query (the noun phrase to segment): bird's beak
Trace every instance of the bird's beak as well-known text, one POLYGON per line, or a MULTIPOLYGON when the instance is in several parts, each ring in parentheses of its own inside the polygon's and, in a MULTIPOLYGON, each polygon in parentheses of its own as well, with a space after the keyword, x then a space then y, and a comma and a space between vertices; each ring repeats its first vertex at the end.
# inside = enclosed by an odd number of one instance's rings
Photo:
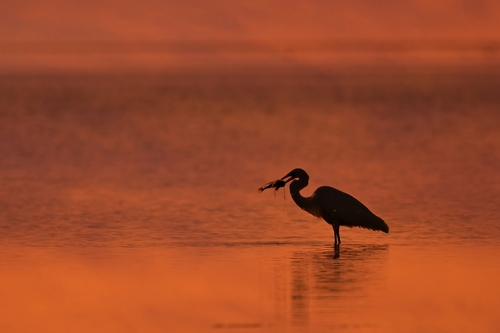
POLYGON ((295 177, 292 176, 291 173, 288 173, 288 174, 281 178, 281 180, 285 181, 285 183, 287 183, 294 179, 295 177))

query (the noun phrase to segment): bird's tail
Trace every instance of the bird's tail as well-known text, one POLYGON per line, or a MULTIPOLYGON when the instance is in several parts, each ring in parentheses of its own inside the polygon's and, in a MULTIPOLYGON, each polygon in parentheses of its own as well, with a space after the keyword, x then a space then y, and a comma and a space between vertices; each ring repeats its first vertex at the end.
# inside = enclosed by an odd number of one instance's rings
POLYGON ((385 223, 386 222, 377 216, 373 216, 373 218, 371 222, 371 229, 381 231, 385 233, 389 233, 389 226, 385 223))
POLYGON ((376 231, 381 231, 385 233, 389 233, 389 226, 382 219, 370 212, 370 214, 359 218, 354 221, 356 222, 351 222, 341 221, 340 225, 343 225, 349 227, 357 227, 364 228, 376 231))

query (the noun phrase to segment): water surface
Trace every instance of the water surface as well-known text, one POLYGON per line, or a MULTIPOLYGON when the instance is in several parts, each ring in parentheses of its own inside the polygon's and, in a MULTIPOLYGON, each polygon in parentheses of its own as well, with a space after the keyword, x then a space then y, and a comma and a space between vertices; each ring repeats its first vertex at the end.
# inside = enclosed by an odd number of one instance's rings
POLYGON ((183 75, 3 76, 0 81, 0 250, 2 254, 0 329, 7 332, 114 332, 200 332, 204 331, 307 332, 335 331, 356 332, 470 332, 491 332, 499 329, 499 255, 500 135, 499 98, 500 76, 496 71, 473 70, 429 71, 401 68, 388 71, 327 72, 323 71, 237 73, 214 75, 183 75), (257 193, 257 188, 297 167, 304 168, 310 174, 310 184, 302 193, 309 196, 317 186, 330 185, 355 196, 390 225, 390 234, 341 227, 342 248, 334 252, 332 227, 297 208, 288 194, 257 193))

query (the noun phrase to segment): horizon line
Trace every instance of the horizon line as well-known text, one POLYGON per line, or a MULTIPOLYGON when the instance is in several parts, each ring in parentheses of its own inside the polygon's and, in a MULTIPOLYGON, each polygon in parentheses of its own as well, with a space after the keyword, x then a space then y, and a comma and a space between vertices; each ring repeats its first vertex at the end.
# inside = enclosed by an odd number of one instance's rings
POLYGON ((500 39, 487 38, 483 39, 459 38, 387 38, 383 39, 365 38, 333 38, 311 39, 294 39, 286 38, 264 39, 249 38, 245 39, 207 39, 123 40, 0 40, 0 54, 87 54, 96 53, 101 54, 168 53, 172 54, 239 53, 334 53, 361 52, 370 53, 393 52, 399 53, 410 52, 450 52, 454 53, 475 52, 495 54, 500 52, 500 39))

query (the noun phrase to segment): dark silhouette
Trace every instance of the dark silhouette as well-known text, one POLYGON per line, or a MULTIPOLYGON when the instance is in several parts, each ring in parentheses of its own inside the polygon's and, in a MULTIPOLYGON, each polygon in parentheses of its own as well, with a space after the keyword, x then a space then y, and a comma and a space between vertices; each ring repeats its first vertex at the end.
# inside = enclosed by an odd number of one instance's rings
POLYGON ((331 187, 325 186, 320 187, 309 197, 303 197, 299 192, 308 185, 309 175, 302 169, 298 168, 293 170, 280 179, 269 183, 259 189, 259 193, 268 188, 275 188, 275 191, 287 183, 291 181, 289 188, 291 196, 295 203, 301 208, 316 217, 322 218, 333 227, 334 235, 334 244, 337 248, 341 243, 339 230, 340 226, 355 227, 365 228, 377 231, 389 232, 389 227, 383 220, 374 214, 365 206, 355 198, 348 194, 331 187))

